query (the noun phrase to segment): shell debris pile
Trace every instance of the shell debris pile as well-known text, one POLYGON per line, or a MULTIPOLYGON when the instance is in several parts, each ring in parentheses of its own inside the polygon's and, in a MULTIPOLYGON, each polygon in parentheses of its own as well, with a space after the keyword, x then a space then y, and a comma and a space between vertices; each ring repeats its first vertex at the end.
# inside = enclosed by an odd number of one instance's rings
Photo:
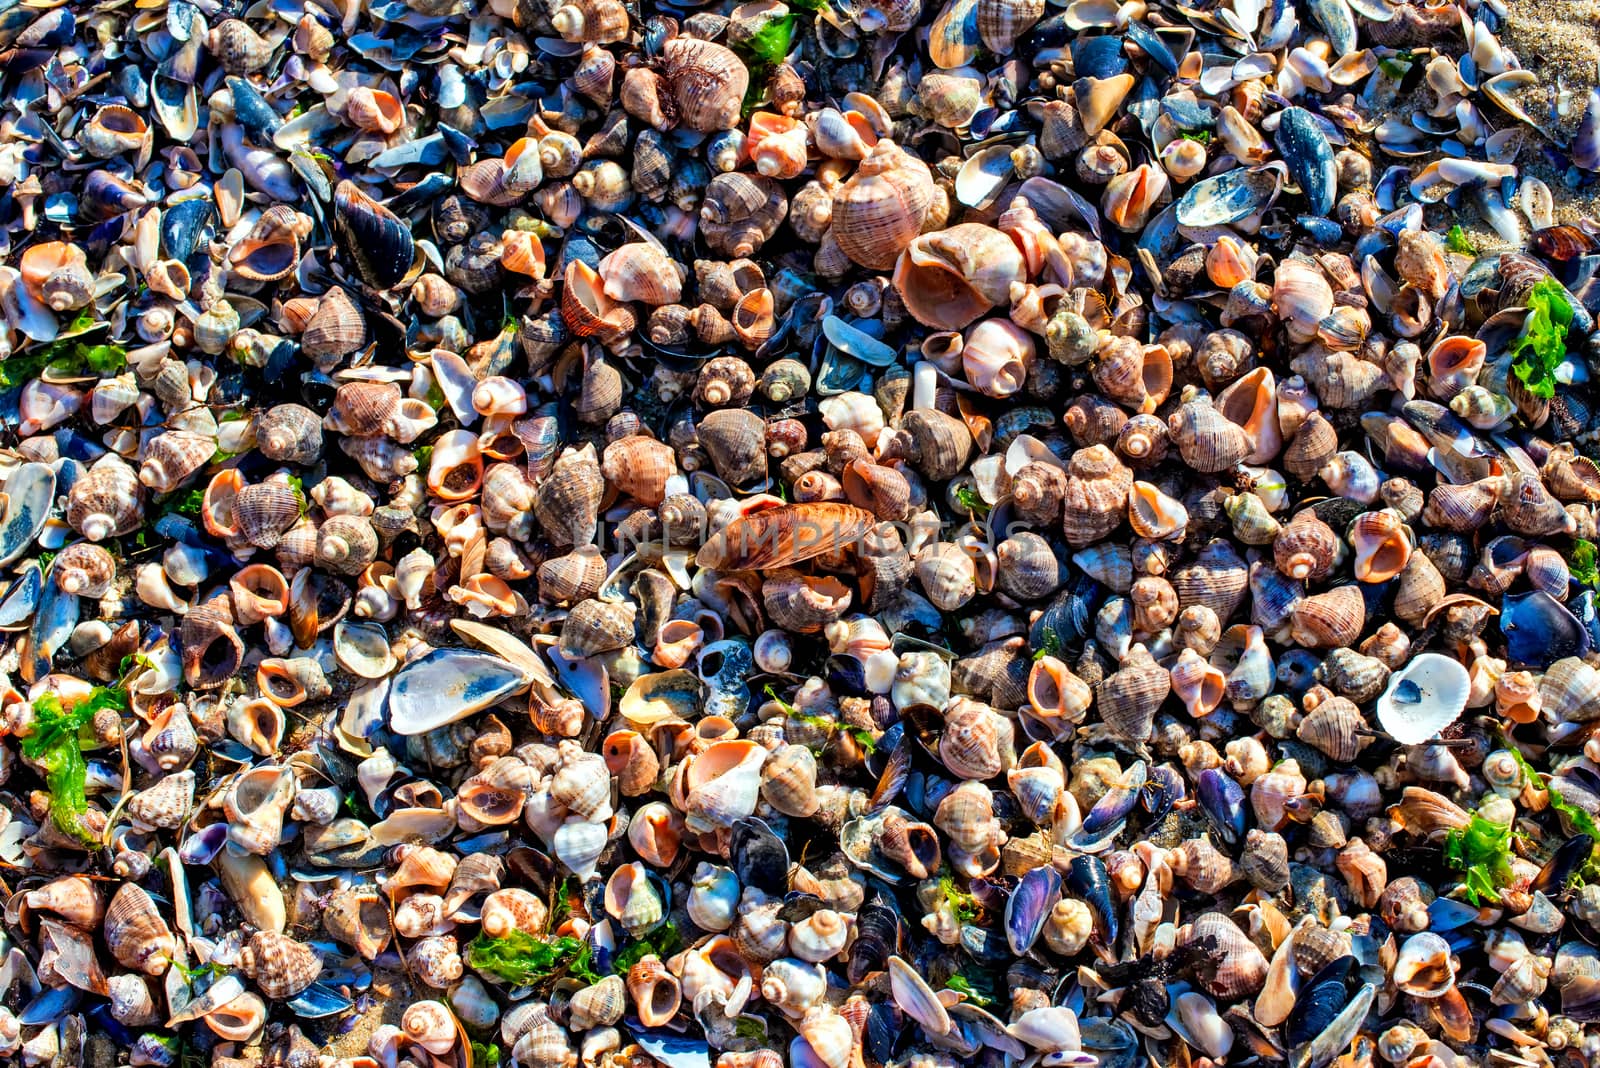
POLYGON ((0 2, 0 494, 0 1060, 33 1068, 893 1068, 1290 1065, 1294 1068, 1575 1068, 1600 1061, 1600 733, 1598 224, 1553 225, 1556 190, 1521 170, 1532 159, 1576 188, 1600 168, 1600 92, 1569 139, 1559 115, 1521 102, 1539 78, 1501 43, 1502 0, 948 0, 754 0, 685 7, 606 0, 157 0, 108 3, 0 2), (1455 219, 1479 219, 1514 250, 1480 255, 1455 219))

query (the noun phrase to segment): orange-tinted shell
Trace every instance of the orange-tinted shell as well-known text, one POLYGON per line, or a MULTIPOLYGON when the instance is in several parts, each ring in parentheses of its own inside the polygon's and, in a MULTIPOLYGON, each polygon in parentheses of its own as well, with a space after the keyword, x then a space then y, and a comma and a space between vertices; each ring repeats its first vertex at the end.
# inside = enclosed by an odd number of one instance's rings
POLYGON ((900 253, 920 231, 934 196, 934 184, 928 165, 903 151, 892 141, 882 140, 868 153, 849 180, 835 188, 831 230, 842 251, 854 262, 877 271, 893 268, 900 253))

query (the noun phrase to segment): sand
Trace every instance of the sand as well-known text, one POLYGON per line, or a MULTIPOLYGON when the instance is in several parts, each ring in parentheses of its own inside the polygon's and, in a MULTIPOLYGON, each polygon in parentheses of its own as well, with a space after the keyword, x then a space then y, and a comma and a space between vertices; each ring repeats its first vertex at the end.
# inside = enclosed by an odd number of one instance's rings
MULTIPOLYGON (((1600 0, 1507 0, 1508 13, 1499 35, 1504 46, 1517 56, 1521 66, 1533 72, 1540 80, 1520 93, 1518 98, 1529 115, 1545 123, 1566 140, 1578 129, 1589 94, 1600 75, 1600 0)), ((1565 169, 1554 167, 1546 157, 1544 137, 1528 129, 1516 162, 1521 174, 1540 178, 1550 188, 1554 199, 1554 215, 1557 222, 1571 222, 1584 218, 1600 218, 1600 182, 1572 188, 1565 169)), ((1506 247, 1470 208, 1463 208, 1460 221, 1481 251, 1506 247)))

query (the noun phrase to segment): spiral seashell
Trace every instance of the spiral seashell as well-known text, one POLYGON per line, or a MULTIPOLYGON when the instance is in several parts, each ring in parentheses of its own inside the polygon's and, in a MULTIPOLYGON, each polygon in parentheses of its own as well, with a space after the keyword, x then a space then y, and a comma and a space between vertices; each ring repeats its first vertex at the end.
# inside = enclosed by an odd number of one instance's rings
POLYGON ((669 1022, 677 1013, 682 1001, 682 991, 678 978, 667 970, 658 957, 649 954, 629 968, 626 980, 626 988, 642 1024, 647 1027, 660 1027, 669 1022))
POLYGON ((926 326, 941 330, 960 330, 996 305, 1009 303, 1010 286, 1025 280, 1025 266, 1017 246, 1001 231, 976 223, 962 223, 939 232, 918 235, 900 254, 895 264, 893 284, 911 315, 926 326))
POLYGON ((222 21, 210 30, 205 45, 217 57, 218 63, 230 74, 241 75, 254 73, 268 64, 275 49, 242 19, 230 18, 222 21))
POLYGON ((413 1002, 401 1016, 400 1028, 409 1041, 436 1055, 444 1056, 458 1043, 458 1024, 454 1015, 443 1002, 431 1000, 413 1002))
POLYGON ((931 173, 925 163, 906 153, 891 140, 880 140, 860 163, 852 177, 834 189, 831 215, 833 236, 849 259, 873 270, 890 270, 902 251, 919 232, 935 195, 931 173))
POLYGON ((152 976, 161 976, 178 954, 177 941, 150 895, 134 883, 124 883, 112 897, 105 910, 103 936, 112 955, 123 967, 152 976))
POLYGON ((713 132, 732 128, 737 124, 741 104, 748 89, 749 73, 736 54, 724 46, 688 37, 679 37, 667 42, 662 51, 662 72, 676 104, 680 124, 689 129, 702 132, 713 132))

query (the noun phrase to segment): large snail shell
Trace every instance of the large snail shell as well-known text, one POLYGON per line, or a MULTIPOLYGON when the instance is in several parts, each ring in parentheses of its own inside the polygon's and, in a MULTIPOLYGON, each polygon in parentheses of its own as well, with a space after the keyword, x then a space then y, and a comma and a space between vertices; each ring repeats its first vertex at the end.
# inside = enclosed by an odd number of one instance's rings
POLYGON ((749 72, 736 54, 722 45, 689 37, 677 37, 667 42, 662 50, 663 70, 677 105, 680 125, 699 132, 712 132, 733 128, 738 122, 743 101, 749 86, 749 72))
POLYGON ((919 232, 934 197, 933 177, 926 164, 899 148, 892 140, 882 140, 870 151, 850 179, 836 188, 833 195, 832 224, 833 236, 847 256, 858 264, 876 270, 890 270, 902 251, 919 232))
POLYGON ((962 223, 948 229, 917 236, 898 258, 892 279, 910 314, 923 324, 943 331, 963 328, 995 306, 1008 303, 1011 285, 1026 280, 1026 266, 1020 251, 1008 235, 992 227, 976 223, 962 223))

